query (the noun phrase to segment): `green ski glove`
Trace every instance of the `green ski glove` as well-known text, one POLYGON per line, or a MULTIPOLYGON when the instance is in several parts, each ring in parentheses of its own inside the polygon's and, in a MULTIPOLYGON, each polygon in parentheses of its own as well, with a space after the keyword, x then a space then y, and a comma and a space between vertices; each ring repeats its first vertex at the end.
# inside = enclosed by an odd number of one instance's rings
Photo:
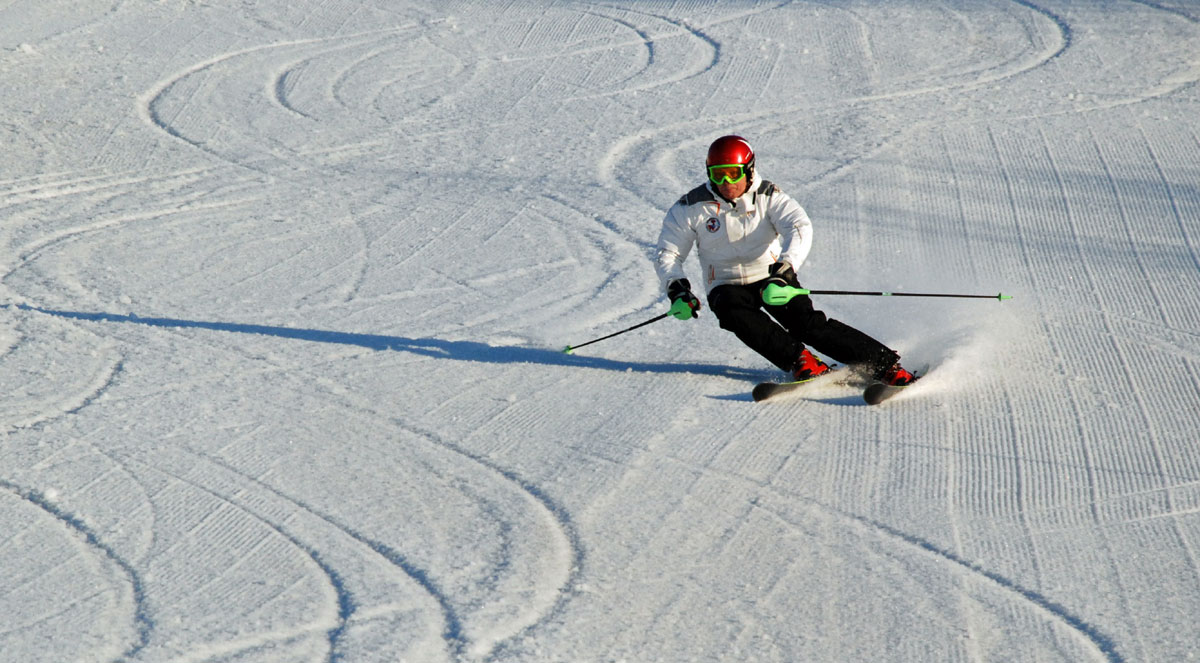
POLYGON ((690 290, 690 282, 686 279, 678 279, 668 283, 667 294, 672 303, 669 314, 680 320, 688 320, 698 317, 698 312, 701 307, 700 302, 690 290))

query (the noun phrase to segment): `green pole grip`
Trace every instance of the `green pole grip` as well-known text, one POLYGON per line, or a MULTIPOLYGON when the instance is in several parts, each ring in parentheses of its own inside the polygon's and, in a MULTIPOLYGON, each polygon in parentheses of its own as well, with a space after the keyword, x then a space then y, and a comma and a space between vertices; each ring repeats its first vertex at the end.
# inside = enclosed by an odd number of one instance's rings
POLYGON ((763 289, 762 298, 767 305, 778 306, 786 304, 796 296, 809 295, 810 291, 806 289, 770 283, 763 289))

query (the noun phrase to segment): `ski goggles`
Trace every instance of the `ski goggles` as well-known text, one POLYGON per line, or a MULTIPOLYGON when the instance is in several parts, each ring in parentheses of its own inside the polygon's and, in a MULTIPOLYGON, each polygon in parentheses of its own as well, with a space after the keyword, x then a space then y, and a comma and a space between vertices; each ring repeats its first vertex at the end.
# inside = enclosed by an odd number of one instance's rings
POLYGON ((746 175, 745 165, 739 164, 708 165, 708 176, 711 182, 717 185, 740 182, 746 175))

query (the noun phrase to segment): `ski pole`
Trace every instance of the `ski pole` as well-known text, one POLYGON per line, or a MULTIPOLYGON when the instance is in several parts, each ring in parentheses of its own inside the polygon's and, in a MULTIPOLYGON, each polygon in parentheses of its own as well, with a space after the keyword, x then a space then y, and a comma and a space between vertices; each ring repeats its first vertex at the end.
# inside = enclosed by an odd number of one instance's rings
POLYGON ((636 329, 668 317, 671 314, 668 312, 623 330, 574 346, 569 345, 564 348, 563 352, 570 355, 575 349, 601 341, 636 329))
POLYGON ((874 296, 919 297, 965 298, 982 299, 995 299, 999 301, 1011 299, 1011 295, 998 294, 994 295, 933 293, 914 293, 871 291, 821 290, 813 290, 788 286, 782 286, 772 283, 763 290, 762 297, 764 302, 770 305, 784 305, 795 296, 806 295, 851 295, 874 296))

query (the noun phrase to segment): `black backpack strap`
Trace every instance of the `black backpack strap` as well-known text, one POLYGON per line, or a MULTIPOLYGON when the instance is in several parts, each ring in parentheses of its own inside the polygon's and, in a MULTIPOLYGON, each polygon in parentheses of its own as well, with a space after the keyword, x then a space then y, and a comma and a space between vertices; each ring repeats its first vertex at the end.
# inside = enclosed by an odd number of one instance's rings
POLYGON ((679 199, 678 204, 685 206, 689 206, 705 202, 717 202, 716 198, 708 188, 704 185, 700 185, 690 191, 679 199))

